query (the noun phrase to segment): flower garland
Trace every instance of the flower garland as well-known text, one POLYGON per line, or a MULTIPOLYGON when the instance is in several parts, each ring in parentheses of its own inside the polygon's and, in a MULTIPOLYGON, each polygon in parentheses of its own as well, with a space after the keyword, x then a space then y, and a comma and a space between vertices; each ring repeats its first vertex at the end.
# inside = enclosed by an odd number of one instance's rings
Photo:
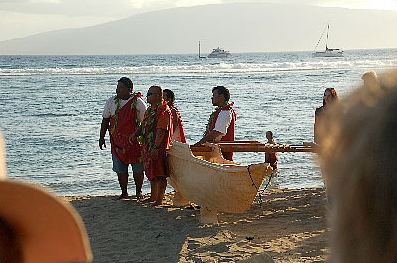
POLYGON ((140 143, 148 146, 149 151, 151 151, 154 147, 155 142, 154 141, 154 131, 156 127, 157 123, 156 121, 156 117, 159 107, 165 107, 167 102, 163 101, 158 103, 157 103, 155 109, 151 106, 146 110, 144 119, 142 122, 142 132, 138 139, 140 143))
MULTIPOLYGON (((118 115, 121 108, 121 99, 117 96, 115 96, 114 99, 116 107, 114 118, 114 124, 112 128, 111 133, 114 134, 118 125, 118 115)), ((131 109, 134 110, 138 109, 136 108, 137 100, 135 99, 131 105, 131 109)), ((135 96, 139 97, 141 96, 140 92, 136 93, 135 92, 131 94, 130 97, 135 98, 135 96)), ((139 125, 139 120, 137 116, 135 120, 137 125, 139 125)))

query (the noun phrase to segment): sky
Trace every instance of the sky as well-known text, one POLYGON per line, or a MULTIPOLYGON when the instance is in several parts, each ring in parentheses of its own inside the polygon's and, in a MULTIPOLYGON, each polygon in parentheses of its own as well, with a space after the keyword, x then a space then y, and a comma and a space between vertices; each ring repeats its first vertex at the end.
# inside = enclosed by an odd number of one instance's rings
POLYGON ((337 7, 357 9, 397 10, 397 0, 287 0, 278 1, 272 0, 192 0, 0 0, 0 41, 17 38, 48 31, 69 28, 75 28, 84 27, 121 19, 137 14, 164 9, 179 7, 185 7, 210 4, 219 4, 241 2, 277 3, 290 4, 303 4, 317 6, 337 7))

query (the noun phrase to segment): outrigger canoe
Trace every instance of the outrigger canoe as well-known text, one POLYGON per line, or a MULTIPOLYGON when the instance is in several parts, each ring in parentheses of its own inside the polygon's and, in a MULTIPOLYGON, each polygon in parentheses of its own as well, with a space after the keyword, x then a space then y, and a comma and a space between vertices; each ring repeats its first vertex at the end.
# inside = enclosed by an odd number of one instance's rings
POLYGON ((200 152, 192 152, 188 144, 174 142, 168 153, 168 160, 170 176, 169 181, 175 190, 174 201, 174 205, 185 205, 192 202, 200 206, 201 218, 201 223, 216 223, 218 212, 237 213, 241 213, 249 209, 254 200, 258 190, 261 186, 265 177, 271 173, 272 169, 268 163, 260 163, 248 165, 244 165, 223 159, 219 146, 215 144, 206 144, 206 151, 200 152))

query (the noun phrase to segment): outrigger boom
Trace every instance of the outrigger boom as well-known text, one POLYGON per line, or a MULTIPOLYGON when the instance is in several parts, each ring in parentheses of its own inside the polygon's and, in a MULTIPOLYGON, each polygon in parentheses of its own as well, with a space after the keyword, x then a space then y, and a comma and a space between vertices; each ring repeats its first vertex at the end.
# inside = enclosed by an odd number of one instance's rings
MULTIPOLYGON (((311 152, 315 153, 319 152, 319 148, 317 145, 309 143, 309 144, 296 145, 280 144, 274 144, 262 143, 258 141, 231 141, 229 142, 219 142, 215 144, 218 144, 222 151, 227 152, 265 152, 269 153, 280 152, 311 152)), ((212 147, 204 145, 194 146, 190 146, 192 152, 212 152, 212 147)))

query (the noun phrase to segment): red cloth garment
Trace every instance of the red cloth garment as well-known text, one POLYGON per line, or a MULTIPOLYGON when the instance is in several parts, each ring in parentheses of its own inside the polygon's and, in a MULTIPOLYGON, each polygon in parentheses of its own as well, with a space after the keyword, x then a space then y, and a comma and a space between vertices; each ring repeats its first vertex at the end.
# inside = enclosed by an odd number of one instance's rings
POLYGON ((151 181, 157 177, 168 177, 168 171, 166 155, 166 150, 171 146, 172 132, 173 131, 171 110, 166 103, 162 103, 155 109, 149 107, 145 114, 144 119, 142 123, 144 140, 143 145, 144 165, 145 173, 149 181, 151 181), (158 149, 159 153, 158 158, 154 160, 150 158, 150 154, 153 149, 158 129, 162 129, 167 130, 167 137, 163 145, 157 145, 160 147, 158 149))
MULTIPOLYGON (((232 107, 234 103, 230 103, 222 107, 218 107, 214 114, 214 115, 211 121, 210 121, 208 129, 206 131, 205 135, 206 135, 212 130, 215 128, 215 125, 220 112, 223 110, 231 111, 232 113, 232 117, 231 122, 227 130, 227 133, 221 139, 221 141, 234 141, 235 137, 235 129, 236 113, 232 107)), ((233 152, 222 152, 223 157, 228 160, 232 161, 233 159, 233 152)))
POLYGON ((129 136, 135 132, 137 128, 138 119, 137 112, 134 106, 138 97, 142 97, 140 93, 136 93, 133 98, 129 101, 113 116, 111 116, 110 120, 109 135, 110 133, 111 150, 112 154, 116 156, 119 160, 126 164, 138 163, 142 161, 142 148, 140 144, 135 140, 132 144, 129 141, 129 136))
POLYGON ((265 162, 270 164, 270 165, 273 169, 274 170, 278 169, 277 168, 278 158, 276 153, 266 153, 266 155, 265 162))
POLYGON ((177 107, 173 106, 171 107, 171 111, 174 110, 176 114, 177 123, 177 127, 179 130, 180 140, 181 141, 179 142, 186 143, 186 139, 184 130, 182 120, 181 115, 177 107))

